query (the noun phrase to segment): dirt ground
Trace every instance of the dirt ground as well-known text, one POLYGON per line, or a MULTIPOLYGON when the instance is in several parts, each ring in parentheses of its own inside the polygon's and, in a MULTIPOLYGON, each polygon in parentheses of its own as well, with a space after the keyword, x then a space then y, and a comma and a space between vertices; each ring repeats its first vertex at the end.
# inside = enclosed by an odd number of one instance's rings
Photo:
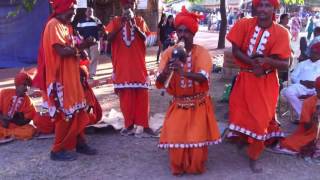
MULTIPOLYGON (((170 172, 167 152, 157 148, 158 139, 154 138, 141 139, 133 137, 120 137, 119 132, 109 128, 105 128, 87 136, 90 145, 98 150, 99 154, 95 156, 90 156, 79 155, 78 160, 71 162, 54 162, 49 159, 49 152, 53 139, 35 139, 28 141, 16 141, 9 144, 0 145, 0 179, 91 179, 148 179, 244 179, 252 180, 259 179, 302 179, 319 179, 318 165, 309 163, 300 158, 290 156, 274 154, 269 152, 264 152, 258 164, 264 168, 263 174, 252 174, 248 167, 248 161, 244 151, 239 153, 234 146, 225 142, 218 145, 209 146, 209 159, 207 165, 207 172, 201 175, 185 175, 181 177, 173 177, 170 172)), ((215 107, 216 116, 220 124, 226 124, 227 120, 228 104, 220 102, 221 97, 226 83, 231 81, 223 79, 221 73, 214 73, 210 92, 213 96, 215 107)), ((111 85, 104 85, 93 88, 105 112, 113 108, 119 110, 119 103, 117 97, 114 93, 111 85)), ((161 96, 161 91, 153 88, 150 91, 150 107, 151 115, 165 112, 170 98, 168 95, 161 96)), ((12 86, 12 78, 19 69, 11 70, 0 70, 0 88, 12 86)), ((98 69, 98 75, 97 79, 103 81, 110 76, 111 70, 111 66, 109 60, 104 60, 98 69)), ((149 48, 147 60, 148 69, 152 69, 156 68, 155 57, 155 48, 149 48)), ((210 46, 216 42, 208 43, 209 37, 217 39, 217 34, 200 32, 197 38, 205 41, 199 43, 210 46)), ((284 131, 289 133, 296 127, 288 122, 288 117, 280 118, 284 131)), ((221 51, 211 49, 213 54, 221 53, 221 51)))

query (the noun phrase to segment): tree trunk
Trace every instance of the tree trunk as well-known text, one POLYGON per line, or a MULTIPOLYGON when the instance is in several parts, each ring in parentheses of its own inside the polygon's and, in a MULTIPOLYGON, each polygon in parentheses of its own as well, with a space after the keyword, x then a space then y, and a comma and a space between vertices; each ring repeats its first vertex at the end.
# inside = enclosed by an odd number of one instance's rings
POLYGON ((220 9, 221 19, 221 23, 219 32, 218 49, 222 49, 225 48, 225 38, 227 30, 227 23, 226 8, 226 4, 225 0, 220 0, 220 9))
POLYGON ((158 1, 160 0, 147 0, 148 2, 148 4, 147 9, 139 10, 139 8, 136 12, 138 16, 139 15, 143 17, 146 22, 148 26, 151 31, 155 32, 157 31, 158 15, 159 17, 158 10, 158 1))

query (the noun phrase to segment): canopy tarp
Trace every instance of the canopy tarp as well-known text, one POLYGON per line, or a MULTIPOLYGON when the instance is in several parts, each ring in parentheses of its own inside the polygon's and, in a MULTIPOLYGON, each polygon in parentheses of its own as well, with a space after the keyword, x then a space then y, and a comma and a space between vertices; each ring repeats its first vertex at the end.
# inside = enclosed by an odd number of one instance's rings
MULTIPOLYGON (((37 1, 37 2, 34 8, 31 12, 27 12, 23 10, 16 16, 7 18, 8 12, 16 10, 16 6, 4 3, 1 3, 0 10, 0 68, 23 67, 29 66, 37 63, 37 54, 39 45, 39 41, 44 25, 49 15, 49 6, 48 1, 45 0, 37 1)), ((3 0, 6 1, 10 0, 3 0)))

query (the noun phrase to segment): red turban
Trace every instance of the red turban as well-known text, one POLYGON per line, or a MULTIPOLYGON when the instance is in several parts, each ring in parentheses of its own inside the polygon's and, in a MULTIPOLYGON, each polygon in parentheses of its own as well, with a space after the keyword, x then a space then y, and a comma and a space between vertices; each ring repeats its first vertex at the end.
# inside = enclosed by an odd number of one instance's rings
POLYGON ((316 89, 320 89, 320 75, 317 79, 316 77, 315 83, 315 87, 316 89))
POLYGON ((185 25, 188 29, 189 30, 194 34, 198 31, 198 22, 200 17, 201 16, 194 13, 190 12, 183 6, 181 12, 176 15, 175 20, 175 24, 176 28, 181 25, 185 25))
POLYGON ((71 8, 76 4, 76 0, 50 0, 50 3, 53 9, 55 14, 58 14, 63 13, 67 11, 71 8))
POLYGON ((320 42, 314 44, 310 47, 311 49, 312 50, 320 54, 320 42))
POLYGON ((120 0, 121 7, 122 6, 123 6, 131 2, 135 2, 135 0, 120 0))
MULTIPOLYGON (((280 4, 280 0, 269 0, 269 1, 275 8, 279 8, 280 4)), ((261 0, 253 0, 252 3, 254 7, 258 6, 260 4, 261 0)))
POLYGON ((31 86, 32 82, 32 80, 30 76, 25 72, 21 72, 16 75, 14 80, 15 86, 24 85, 26 82, 28 86, 31 86))

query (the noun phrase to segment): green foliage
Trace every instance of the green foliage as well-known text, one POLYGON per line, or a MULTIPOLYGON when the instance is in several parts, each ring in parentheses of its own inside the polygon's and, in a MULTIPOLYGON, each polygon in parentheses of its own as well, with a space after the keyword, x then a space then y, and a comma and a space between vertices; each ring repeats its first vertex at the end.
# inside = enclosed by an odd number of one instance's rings
MULTIPOLYGON (((15 11, 12 11, 8 12, 7 18, 11 17, 15 17, 16 16, 20 13, 21 9, 23 9, 28 12, 32 11, 34 7, 34 6, 37 2, 37 0, 22 0, 17 6, 15 11)), ((13 3, 15 3, 15 1, 10 1, 13 3)))
POLYGON ((195 4, 200 3, 204 0, 187 0, 190 2, 195 4))
POLYGON ((289 5, 303 5, 304 4, 304 0, 283 0, 283 3, 289 5))

